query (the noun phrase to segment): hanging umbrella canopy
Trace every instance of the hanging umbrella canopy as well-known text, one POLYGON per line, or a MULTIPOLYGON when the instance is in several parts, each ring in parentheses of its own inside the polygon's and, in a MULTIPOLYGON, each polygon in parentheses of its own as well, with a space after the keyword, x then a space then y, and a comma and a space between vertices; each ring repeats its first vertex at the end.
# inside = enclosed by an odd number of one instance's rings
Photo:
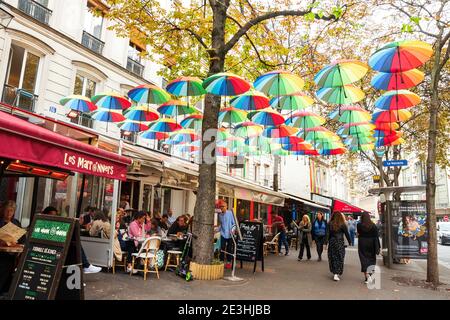
POLYGON ((260 76, 255 80, 254 84, 254 88, 270 96, 276 96, 292 94, 301 91, 304 85, 304 80, 298 76, 291 73, 287 71, 281 70, 276 70, 264 74, 260 76))
POLYGON ((364 99, 365 93, 360 89, 355 86, 350 84, 351 85, 339 86, 341 87, 325 88, 319 89, 316 93, 317 97, 321 100, 327 103, 332 104, 340 104, 338 105, 346 104, 350 104, 358 102, 364 99))
POLYGON ((191 129, 181 129, 172 133, 170 136, 171 139, 179 143, 190 143, 199 140, 199 135, 195 133, 195 131, 191 129))
MULTIPOLYGON (((271 142, 270 139, 260 136, 256 137, 253 137, 245 139, 245 145, 249 146, 250 147, 256 148, 256 150, 261 152, 264 154, 271 154, 272 150, 276 150, 281 148, 280 144, 271 142)), ((245 149, 248 150, 252 150, 251 148, 249 149, 245 149)))
POLYGON ((228 149, 232 151, 238 152, 242 150, 242 149, 245 145, 244 140, 243 138, 235 137, 231 137, 231 139, 222 140, 218 140, 217 145, 219 147, 223 147, 228 149))
POLYGON ((299 155, 304 156, 318 156, 320 155, 318 151, 314 149, 310 149, 312 150, 292 150, 290 153, 290 155, 299 156, 299 155))
POLYGON ((186 102, 178 100, 171 100, 167 102, 158 107, 157 110, 160 114, 168 116, 175 117, 182 115, 190 114, 194 114, 198 112, 198 110, 191 106, 189 106, 186 102))
POLYGON ((264 109, 269 107, 269 98, 262 93, 251 88, 249 91, 235 97, 230 100, 230 105, 236 108, 247 111, 252 111, 264 109))
POLYGON ((223 96, 234 96, 242 94, 250 90, 250 84, 246 80, 241 77, 231 73, 224 72, 215 74, 205 79, 202 84, 206 91, 211 94, 223 96))
POLYGON ((343 154, 348 150, 344 147, 340 147, 338 148, 326 149, 322 149, 318 150, 318 153, 321 155, 339 155, 343 154))
POLYGON ((179 130, 183 128, 180 125, 176 123, 174 119, 166 118, 164 118, 152 123, 149 127, 149 130, 153 131, 170 133, 179 130))
POLYGON ((296 135, 308 141, 313 143, 314 142, 321 139, 340 140, 338 136, 334 134, 335 133, 323 127, 313 127, 315 128, 304 129, 306 130, 302 130, 296 135))
POLYGON ((169 138, 169 133, 153 131, 151 130, 147 130, 140 135, 141 138, 153 140, 164 140, 168 138, 169 138))
POLYGON ((393 135, 403 135, 403 132, 394 130, 375 130, 373 136, 378 138, 379 137, 383 137, 393 135))
POLYGON ((159 119, 159 115, 154 109, 147 105, 139 105, 130 108, 125 111, 124 115, 127 119, 140 122, 148 122, 155 121, 159 119))
POLYGON ((169 101, 171 98, 169 94, 166 91, 155 85, 149 84, 143 84, 145 85, 140 85, 128 91, 128 97, 137 103, 144 104, 155 104, 159 105, 169 101))
POLYGON ((378 123, 381 122, 402 122, 408 120, 412 115, 409 111, 404 109, 385 111, 379 110, 377 108, 372 116, 372 122, 378 123))
POLYGON ((93 103, 92 103, 90 99, 84 96, 78 95, 70 95, 68 96, 63 98, 58 102, 62 105, 79 112, 91 112, 97 109, 97 106, 93 103))
POLYGON ((247 118, 256 124, 262 125, 266 127, 269 126, 278 126, 282 124, 284 124, 285 120, 283 116, 279 113, 271 108, 267 108, 259 111, 253 111, 248 114, 247 118))
POLYGON ((185 153, 196 153, 200 151, 200 147, 191 145, 181 145, 177 146, 179 151, 185 153))
POLYGON ((274 142, 282 145, 293 145, 305 142, 306 141, 302 138, 297 136, 285 136, 287 137, 273 138, 273 140, 274 142))
POLYGON ((420 103, 421 99, 418 95, 410 91, 406 90, 399 90, 397 91, 389 91, 385 93, 379 98, 375 101, 375 107, 382 110, 393 110, 406 109, 414 106, 420 103))
POLYGON ((263 132, 263 136, 270 138, 279 138, 291 136, 295 135, 299 130, 299 129, 285 125, 286 124, 282 124, 278 126, 268 127, 266 127, 263 132))
POLYGON ((180 124, 183 127, 187 129, 195 129, 200 128, 203 119, 203 115, 199 114, 191 114, 181 121, 180 124))
POLYGON ((250 122, 245 122, 237 125, 234 129, 234 135, 238 137, 246 138, 253 137, 260 135, 263 131, 263 127, 254 123, 249 121, 250 122))
POLYGON ((107 93, 103 93, 93 96, 91 100, 97 107, 106 109, 111 110, 124 110, 130 107, 131 106, 131 102, 124 97, 118 93, 114 92, 105 92, 107 93))
POLYGON ((312 98, 303 93, 297 92, 287 95, 279 96, 275 97, 270 100, 270 106, 275 109, 278 109, 278 111, 299 111, 304 109, 314 104, 314 100, 312 98))
POLYGON ((103 122, 121 122, 126 120, 126 119, 122 114, 121 112, 99 109, 92 114, 92 119, 103 122))
POLYGON ((369 60, 369 64, 371 68, 377 71, 390 73, 395 72, 404 72, 421 66, 430 59, 433 53, 432 47, 427 42, 406 40, 404 41, 399 41, 390 43, 382 47, 373 54, 369 60))
POLYGON ((320 71, 315 76, 314 80, 317 85, 322 88, 327 88, 338 87, 346 85, 353 83, 362 79, 367 72, 369 68, 366 64, 360 61, 354 60, 339 60, 325 67, 320 71))
POLYGON ((290 117, 286 120, 286 124, 295 127, 302 129, 303 128, 304 129, 311 128, 323 125, 326 122, 325 118, 324 118, 317 114, 309 111, 300 111, 295 113, 290 117))
POLYGON ((282 148, 282 147, 279 148, 275 150, 272 150, 271 154, 274 155, 283 156, 287 156, 291 155, 291 152, 282 148))
POLYGON ((376 74, 371 81, 371 85, 375 88, 379 90, 402 90, 411 88, 416 86, 421 83, 424 79, 424 73, 416 69, 412 69, 404 72, 389 73, 385 73, 381 72, 376 74))
POLYGON ((126 120, 121 123, 118 124, 119 128, 124 131, 133 132, 139 132, 143 131, 148 130, 149 126, 145 124, 137 121, 130 120, 126 120))
POLYGON ((219 112, 219 116, 218 118, 220 126, 223 123, 236 124, 244 122, 247 120, 247 112, 246 112, 242 110, 230 107, 230 108, 221 109, 219 112))
POLYGON ((373 150, 375 147, 376 146, 372 143, 368 143, 370 144, 366 144, 354 145, 348 146, 348 150, 351 152, 366 151, 373 150))
POLYGON ((344 106, 337 109, 330 113, 329 118, 343 123, 360 122, 365 122, 371 120, 371 116, 369 112, 358 106, 344 106))
POLYGON ((217 141, 226 140, 233 137, 230 132, 229 128, 219 128, 217 132, 217 141))
POLYGON ((202 85, 202 80, 196 77, 180 77, 173 80, 167 84, 166 89, 169 93, 175 96, 199 96, 207 94, 202 85))
POLYGON ((379 123, 374 123, 376 131, 377 130, 396 130, 400 128, 400 126, 399 124, 395 122, 389 123, 385 122, 387 123, 377 122, 379 123))
POLYGON ((302 143, 295 144, 289 145, 282 145, 282 148, 285 150, 291 151, 295 152, 302 151, 314 150, 313 146, 310 144, 306 142, 304 142, 302 143))
POLYGON ((392 136, 387 136, 382 138, 378 138, 375 143, 376 148, 377 147, 388 146, 392 146, 401 144, 405 142, 405 141, 401 136, 397 135, 390 135, 392 136))
POLYGON ((343 143, 339 140, 329 139, 318 139, 314 144, 314 148, 319 150, 320 149, 332 149, 341 148, 345 147, 343 143))
POLYGON ((371 133, 375 129, 375 125, 371 123, 367 122, 363 122, 359 123, 352 123, 346 124, 338 128, 337 132, 336 133, 341 136, 354 135, 358 134, 371 133))

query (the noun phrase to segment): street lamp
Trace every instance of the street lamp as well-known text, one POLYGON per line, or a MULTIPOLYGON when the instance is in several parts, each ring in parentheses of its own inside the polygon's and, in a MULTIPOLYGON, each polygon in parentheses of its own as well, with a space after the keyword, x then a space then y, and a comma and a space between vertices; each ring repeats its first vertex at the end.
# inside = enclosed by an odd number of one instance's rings
POLYGON ((14 17, 11 13, 7 12, 5 9, 1 8, 1 7, 4 3, 5 2, 1 1, 0 2, 0 24, 2 28, 7 29, 9 25, 14 17))

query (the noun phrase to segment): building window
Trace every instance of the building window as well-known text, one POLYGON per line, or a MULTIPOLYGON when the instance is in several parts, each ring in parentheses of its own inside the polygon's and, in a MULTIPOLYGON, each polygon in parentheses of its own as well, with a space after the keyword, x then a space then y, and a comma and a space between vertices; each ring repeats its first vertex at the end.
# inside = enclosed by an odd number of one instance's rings
POLYGON ((259 181, 260 173, 260 166, 259 164, 255 164, 254 169, 254 181, 257 182, 259 181))
POLYGON ((43 23, 48 25, 49 21, 52 11, 48 7, 48 0, 19 0, 18 5, 18 9, 22 11, 31 17, 43 23))
POLYGON ((127 69, 133 73, 141 77, 142 77, 143 73, 144 67, 142 63, 142 54, 143 50, 134 44, 135 43, 130 42, 128 48, 128 50, 127 69))
POLYGON ((35 103, 37 99, 37 95, 36 94, 40 60, 38 56, 30 52, 26 49, 12 43, 9 56, 8 68, 6 82, 3 90, 2 101, 9 104, 31 111, 34 111, 35 103))
POLYGON ((88 3, 85 12, 85 16, 83 32, 82 39, 82 44, 89 49, 99 54, 102 54, 104 43, 105 42, 101 41, 103 24, 103 16, 98 16, 93 13, 94 10, 96 10, 95 7, 88 3))
MULTIPOLYGON (((80 95, 90 98, 95 95, 97 83, 93 80, 81 74, 77 73, 75 79, 74 90, 73 94, 80 95)), ((72 122, 91 128, 93 127, 93 121, 90 115, 86 113, 81 113, 76 117, 71 119, 72 122)))
POLYGON ((264 168, 264 186, 269 186, 269 166, 265 165, 264 168))

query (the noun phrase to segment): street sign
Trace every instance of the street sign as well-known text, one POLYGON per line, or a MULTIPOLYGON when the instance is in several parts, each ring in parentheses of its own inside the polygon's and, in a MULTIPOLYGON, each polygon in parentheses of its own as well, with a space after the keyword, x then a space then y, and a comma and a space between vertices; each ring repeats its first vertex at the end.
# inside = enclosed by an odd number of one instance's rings
POLYGON ((383 166, 386 167, 404 166, 406 166, 408 165, 408 161, 406 160, 390 160, 386 161, 387 160, 383 161, 383 166))
POLYGON ((373 183, 379 183, 381 178, 380 179, 380 175, 374 175, 373 178, 373 183))

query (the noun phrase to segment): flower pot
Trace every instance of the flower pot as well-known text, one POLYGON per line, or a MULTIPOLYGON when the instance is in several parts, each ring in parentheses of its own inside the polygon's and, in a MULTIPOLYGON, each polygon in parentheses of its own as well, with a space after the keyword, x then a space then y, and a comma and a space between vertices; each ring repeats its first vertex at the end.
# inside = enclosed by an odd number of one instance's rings
POLYGON ((194 279, 199 280, 215 280, 222 279, 224 275, 224 264, 206 265, 200 264, 194 263, 196 262, 191 262, 190 265, 190 270, 194 279))

